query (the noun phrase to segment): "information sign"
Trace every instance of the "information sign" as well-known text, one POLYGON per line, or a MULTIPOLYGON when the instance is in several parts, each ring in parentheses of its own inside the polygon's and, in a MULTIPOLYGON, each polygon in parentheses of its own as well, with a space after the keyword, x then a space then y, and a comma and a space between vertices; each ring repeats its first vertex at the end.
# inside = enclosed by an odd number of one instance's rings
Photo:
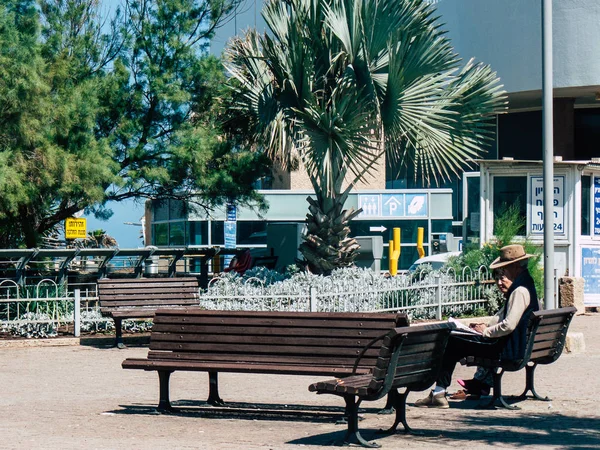
POLYGON ((358 199, 358 206, 363 209, 359 217, 391 217, 395 218, 410 217, 427 217, 428 213, 427 193, 406 194, 402 193, 395 194, 379 194, 371 195, 359 194, 358 199))
POLYGON ((381 216, 381 194, 371 195, 359 194, 358 199, 358 207, 362 209, 360 216, 381 216))
POLYGON ((600 248, 596 247, 582 247, 582 276, 585 280, 584 285, 584 295, 596 295, 600 297, 600 248))
MULTIPOLYGON (((228 249, 235 249, 237 246, 237 210, 236 205, 232 204, 227 204, 226 216, 226 220, 224 224, 224 247, 228 249)), ((226 255, 224 258, 224 267, 228 267, 231 262, 233 255, 226 255)))
MULTIPOLYGON (((531 190, 530 219, 530 233, 534 235, 542 235, 544 231, 543 196, 543 177, 539 176, 530 176, 531 190)), ((555 235, 565 235, 564 212, 564 176, 556 176, 553 180, 553 210, 554 217, 553 226, 555 235)))
POLYGON ((68 218, 65 222, 65 239, 85 239, 87 236, 87 223, 86 218, 68 218))
POLYGON ((383 194, 382 197, 382 216, 387 217, 405 217, 405 198, 404 194, 383 194))
POLYGON ((428 213, 427 194, 406 194, 406 216, 411 217, 427 217, 428 213))

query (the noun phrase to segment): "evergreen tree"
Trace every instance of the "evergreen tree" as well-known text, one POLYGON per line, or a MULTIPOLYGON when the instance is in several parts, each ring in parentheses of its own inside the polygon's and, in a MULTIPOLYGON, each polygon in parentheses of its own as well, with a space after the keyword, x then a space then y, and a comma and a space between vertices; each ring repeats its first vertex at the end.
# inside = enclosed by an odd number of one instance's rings
POLYGON ((219 61, 207 55, 207 46, 216 28, 228 17, 238 0, 126 0, 123 14, 118 10, 109 23, 101 16, 99 0, 13 0, 0 4, 0 247, 38 246, 42 236, 77 212, 85 209, 107 219, 111 213, 103 206, 110 200, 161 198, 189 199, 207 208, 226 201, 250 202, 260 200, 253 188, 253 181, 267 174, 268 160, 263 155, 240 150, 227 140, 215 119, 219 106, 214 104, 225 80, 219 61))

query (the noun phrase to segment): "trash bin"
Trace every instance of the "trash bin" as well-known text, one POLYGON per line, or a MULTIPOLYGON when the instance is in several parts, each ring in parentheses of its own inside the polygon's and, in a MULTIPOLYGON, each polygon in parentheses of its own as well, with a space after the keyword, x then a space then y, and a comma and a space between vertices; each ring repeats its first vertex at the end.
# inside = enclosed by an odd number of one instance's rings
POLYGON ((158 274, 159 272, 159 256, 151 256, 145 260, 144 263, 145 268, 144 269, 144 274, 147 275, 151 275, 158 274))

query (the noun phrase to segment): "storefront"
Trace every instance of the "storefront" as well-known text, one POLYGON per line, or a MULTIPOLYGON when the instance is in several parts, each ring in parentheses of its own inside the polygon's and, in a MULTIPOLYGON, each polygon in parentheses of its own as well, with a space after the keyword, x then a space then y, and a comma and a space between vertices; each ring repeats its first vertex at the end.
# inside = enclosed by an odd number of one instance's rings
MULTIPOLYGON (((151 244, 160 247, 184 246, 189 247, 210 247, 263 248, 267 250, 267 233, 269 224, 294 223, 303 224, 308 210, 307 196, 311 195, 311 191, 266 190, 261 191, 269 205, 268 212, 263 215, 250 208, 237 208, 228 214, 224 208, 215 210, 210 214, 187 211, 181 203, 170 201, 156 202, 152 205, 150 219, 151 244)), ((384 248, 381 269, 387 271, 387 248, 394 227, 400 227, 402 232, 401 241, 402 246, 399 268, 406 269, 418 258, 417 243, 418 228, 424 228, 424 245, 426 254, 431 254, 430 245, 436 238, 445 241, 448 250, 458 250, 460 235, 453 239, 452 189, 386 189, 380 190, 358 190, 349 195, 345 208, 362 208, 362 213, 350 223, 351 236, 383 236, 384 248)), ((277 249, 272 250, 277 256, 277 249)))
MULTIPOLYGON (((554 162, 554 222, 555 268, 559 277, 566 276, 582 277, 584 281, 584 302, 586 306, 600 306, 600 161, 558 161, 554 162)), ((494 239, 494 216, 504 207, 509 204, 516 205, 526 219, 526 236, 521 237, 543 248, 544 219, 543 214, 543 161, 523 161, 504 159, 502 160, 480 160, 480 215, 470 218, 470 223, 479 222, 479 230, 480 242, 484 243, 494 239)))

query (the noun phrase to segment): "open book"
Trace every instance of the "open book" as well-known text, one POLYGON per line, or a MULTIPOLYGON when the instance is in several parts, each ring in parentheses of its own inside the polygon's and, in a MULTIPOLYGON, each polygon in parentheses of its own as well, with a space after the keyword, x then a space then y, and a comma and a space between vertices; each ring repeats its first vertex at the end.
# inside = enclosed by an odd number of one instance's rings
POLYGON ((460 321, 455 319, 451 316, 448 320, 448 321, 453 329, 453 334, 454 332, 459 333, 465 333, 472 334, 481 335, 481 333, 475 330, 464 324, 460 321))

